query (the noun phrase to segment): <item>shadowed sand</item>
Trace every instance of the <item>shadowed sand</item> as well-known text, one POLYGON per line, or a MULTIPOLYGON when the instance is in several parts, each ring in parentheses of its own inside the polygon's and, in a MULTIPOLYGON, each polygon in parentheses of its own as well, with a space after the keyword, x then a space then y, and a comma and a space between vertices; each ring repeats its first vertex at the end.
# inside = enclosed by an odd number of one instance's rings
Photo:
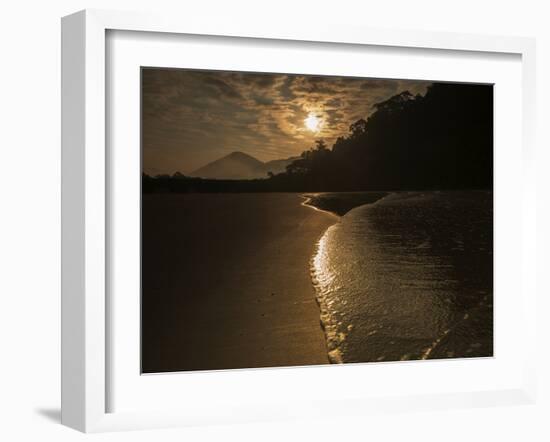
POLYGON ((328 364, 326 347, 311 279, 309 262, 315 250, 317 240, 336 219, 333 215, 305 207, 299 194, 160 194, 143 196, 142 229, 142 371, 152 372, 328 364))

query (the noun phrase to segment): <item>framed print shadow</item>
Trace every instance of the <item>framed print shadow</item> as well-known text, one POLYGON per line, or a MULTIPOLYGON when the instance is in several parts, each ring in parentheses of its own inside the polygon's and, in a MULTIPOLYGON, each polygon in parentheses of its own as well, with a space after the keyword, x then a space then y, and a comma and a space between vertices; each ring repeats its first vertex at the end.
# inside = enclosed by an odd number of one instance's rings
POLYGON ((426 359, 493 356, 493 85, 402 80, 152 68, 141 70, 142 175, 142 369, 144 373, 426 359))
POLYGON ((533 363, 536 307, 533 175, 534 43, 531 39, 407 31, 395 32, 332 26, 322 30, 313 24, 285 30, 246 22, 218 24, 205 19, 92 10, 64 17, 62 26, 62 423, 85 432, 356 415, 414 410, 463 408, 533 403, 536 389, 533 363))

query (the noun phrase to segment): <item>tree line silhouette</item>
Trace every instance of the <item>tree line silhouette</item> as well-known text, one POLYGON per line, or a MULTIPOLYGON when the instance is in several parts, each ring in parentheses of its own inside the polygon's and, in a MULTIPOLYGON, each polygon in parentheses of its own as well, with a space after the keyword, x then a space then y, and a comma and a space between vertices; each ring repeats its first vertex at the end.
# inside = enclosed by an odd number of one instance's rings
POLYGON ((323 140, 317 140, 312 148, 302 153, 300 158, 288 165, 285 172, 274 175, 270 173, 265 179, 243 180, 218 180, 187 177, 179 173, 152 177, 144 174, 142 191, 147 192, 257 192, 294 191, 299 192, 385 190, 454 189, 492 189, 493 177, 493 89, 491 85, 433 83, 424 95, 413 95, 406 90, 377 105, 367 120, 361 119, 350 125, 348 134, 337 139, 330 149, 323 140))

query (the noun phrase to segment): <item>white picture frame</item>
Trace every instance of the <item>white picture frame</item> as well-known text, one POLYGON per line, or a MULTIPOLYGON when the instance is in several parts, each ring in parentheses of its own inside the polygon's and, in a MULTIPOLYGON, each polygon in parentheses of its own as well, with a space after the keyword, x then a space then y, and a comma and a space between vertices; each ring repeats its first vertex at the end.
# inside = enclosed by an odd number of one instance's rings
MULTIPOLYGON (((171 17, 121 12, 87 10, 62 18, 62 347, 62 423, 79 431, 89 432, 190 425, 221 422, 242 422, 282 418, 333 415, 335 410, 327 411, 326 401, 313 401, 307 405, 294 403, 256 406, 236 397, 231 404, 237 411, 225 414, 201 408, 191 414, 187 411, 167 410, 123 412, 109 412, 108 397, 111 387, 108 374, 112 358, 107 331, 111 314, 108 301, 107 248, 110 232, 107 226, 110 203, 108 181, 106 72, 107 54, 106 36, 108 31, 137 31, 173 34, 281 40, 288 42, 311 42, 377 46, 383 48, 424 49, 473 52, 482 57, 486 53, 513 54, 521 57, 521 169, 521 225, 514 234, 521 236, 521 291, 523 315, 521 319, 526 335, 534 338, 536 309, 535 264, 535 217, 534 166, 535 40, 525 38, 363 29, 335 26, 304 25, 299 28, 268 28, 250 23, 246 26, 197 20, 193 17, 171 17)), ((368 413, 374 410, 389 411, 532 403, 536 395, 535 369, 530 362, 535 338, 525 344, 526 351, 521 354, 523 368, 520 384, 501 389, 477 390, 459 393, 434 392, 424 395, 336 398, 340 414, 368 413)), ((210 373, 210 381, 221 374, 210 373)), ((363 367, 356 365, 353 370, 360 371, 363 367)))

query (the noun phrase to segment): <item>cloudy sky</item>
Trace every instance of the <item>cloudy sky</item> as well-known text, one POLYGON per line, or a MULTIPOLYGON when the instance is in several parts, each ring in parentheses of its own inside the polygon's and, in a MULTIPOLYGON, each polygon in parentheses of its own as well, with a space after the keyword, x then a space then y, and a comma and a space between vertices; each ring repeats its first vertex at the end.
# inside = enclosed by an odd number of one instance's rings
POLYGON ((295 75, 146 68, 142 72, 142 114, 143 170, 149 174, 182 172, 189 173, 206 164, 234 151, 242 151, 262 161, 298 156, 301 152, 313 146, 316 139, 323 138, 330 147, 338 136, 346 135, 350 124, 360 118, 367 118, 373 110, 373 105, 405 90, 415 94, 425 92, 428 82, 400 80, 361 79, 345 77, 327 77, 295 75))

